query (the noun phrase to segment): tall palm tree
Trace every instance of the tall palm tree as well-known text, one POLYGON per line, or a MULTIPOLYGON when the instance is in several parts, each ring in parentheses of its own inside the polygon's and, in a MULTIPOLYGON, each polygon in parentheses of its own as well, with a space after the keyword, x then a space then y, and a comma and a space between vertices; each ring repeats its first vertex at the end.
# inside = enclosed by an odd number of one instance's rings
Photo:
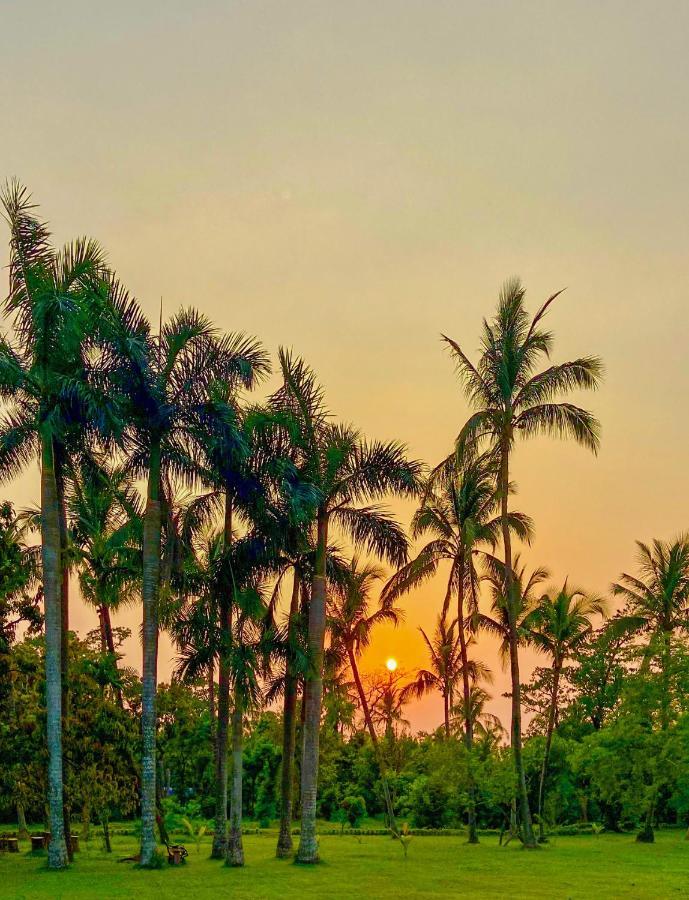
POLYGON ((312 372, 303 362, 280 349, 279 357, 283 383, 272 399, 274 407, 290 413, 297 424, 302 470, 319 495, 314 527, 316 550, 308 620, 308 638, 311 661, 304 688, 305 715, 301 781, 302 818, 297 860, 313 864, 319 860, 316 834, 316 813, 319 737, 322 703, 323 654, 326 624, 326 583, 328 537, 331 526, 337 528, 354 544, 396 565, 404 563, 407 553, 407 538, 398 523, 383 507, 371 505, 388 494, 413 495, 419 491, 420 464, 406 460, 406 449, 398 443, 367 442, 355 428, 332 424, 323 402, 323 393, 312 372))
POLYGON ((506 281, 500 294, 496 315, 491 322, 484 320, 479 362, 475 366, 454 339, 444 337, 454 357, 467 399, 474 411, 458 435, 455 449, 459 459, 486 441, 496 459, 504 560, 505 593, 507 601, 512 697, 511 733, 524 843, 529 849, 536 846, 531 817, 522 755, 521 702, 516 614, 518 599, 514 594, 509 508, 510 457, 517 436, 529 437, 541 434, 571 438, 596 453, 599 443, 599 423, 591 413, 571 403, 557 401, 559 397, 577 389, 596 389, 602 377, 602 363, 598 357, 587 357, 537 370, 540 360, 549 358, 553 342, 553 335, 541 327, 544 317, 559 293, 550 296, 531 320, 524 305, 525 291, 518 279, 506 281))
POLYGON ((681 535, 672 541, 654 540, 650 546, 638 541, 638 576, 622 573, 619 582, 612 584, 613 593, 626 601, 625 609, 615 623, 616 632, 636 632, 646 635, 645 664, 657 659, 663 681, 661 716, 661 724, 664 729, 669 726, 672 703, 671 672, 671 647, 673 636, 677 633, 686 634, 689 630, 689 535, 681 535))
POLYGON ((393 803, 387 779, 386 762, 380 746, 356 659, 370 643, 373 631, 379 624, 398 624, 402 617, 402 610, 395 606, 392 600, 379 599, 375 607, 371 611, 372 601, 371 594, 376 584, 384 578, 384 572, 382 568, 373 564, 362 564, 356 554, 351 559, 343 580, 331 594, 329 615, 333 646, 342 648, 350 668, 365 721, 376 755, 380 770, 389 827, 397 833, 393 803))
MULTIPOLYGON (((429 535, 432 539, 423 546, 418 555, 391 578, 384 590, 384 597, 396 597, 434 576, 442 563, 450 563, 441 619, 446 619, 454 594, 457 602, 456 622, 461 660, 463 706, 467 713, 464 723, 464 738, 470 761, 473 742, 473 732, 469 700, 471 690, 470 669, 467 651, 468 635, 477 611, 477 586, 480 579, 476 566, 476 558, 483 552, 496 546, 501 526, 501 518, 497 515, 496 470, 493 457, 488 453, 477 456, 465 455, 459 459, 453 455, 434 471, 412 521, 411 532, 413 538, 429 535)), ((532 527, 529 517, 512 510, 509 514, 509 526, 513 534, 527 542, 531 539, 532 527)), ((470 801, 468 813, 468 843, 478 843, 473 797, 475 793, 470 765, 470 801)), ((446 729, 449 714, 446 710, 446 729)))
POLYGON ((539 840, 545 840, 543 809, 545 783, 550 752, 557 714, 560 680, 564 664, 590 636, 593 628, 592 616, 605 614, 605 604, 600 598, 589 596, 580 590, 570 588, 566 580, 559 591, 544 594, 533 611, 527 614, 522 624, 531 644, 551 658, 551 692, 546 732, 546 740, 539 782, 538 800, 539 840))
POLYGON ((158 603, 161 578, 162 510, 164 483, 176 478, 192 484, 204 475, 200 462, 199 423, 206 413, 209 402, 228 381, 238 378, 249 388, 255 379, 252 356, 244 354, 244 342, 232 335, 221 338, 209 320, 194 310, 182 310, 162 326, 157 336, 152 335, 136 304, 114 280, 111 285, 109 301, 117 316, 107 344, 113 362, 110 380, 125 402, 123 420, 124 441, 128 454, 127 469, 133 477, 146 478, 147 482, 143 530, 143 640, 141 866, 152 866, 155 852, 156 768, 155 759, 158 622, 158 603))
POLYGON ((0 342, 0 393, 9 406, 3 418, 0 440, 0 474, 7 479, 37 458, 41 468, 41 533, 45 607, 47 738, 49 753, 48 786, 51 835, 48 858, 49 868, 63 868, 68 860, 64 826, 62 733, 67 607, 65 570, 62 561, 65 539, 63 477, 64 443, 76 418, 97 421, 102 416, 91 389, 87 334, 95 328, 90 302, 95 285, 103 278, 103 253, 95 242, 79 239, 58 253, 53 250, 48 229, 35 215, 35 206, 28 191, 17 180, 5 185, 0 198, 10 230, 9 294, 3 312, 12 319, 17 342, 15 347, 4 337, 0 342))

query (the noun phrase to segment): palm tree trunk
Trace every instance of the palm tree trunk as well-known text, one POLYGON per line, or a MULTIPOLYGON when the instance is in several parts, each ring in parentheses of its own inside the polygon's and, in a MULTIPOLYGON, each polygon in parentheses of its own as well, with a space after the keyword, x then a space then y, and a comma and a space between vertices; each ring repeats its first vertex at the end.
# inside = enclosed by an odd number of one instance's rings
POLYGON ((157 671, 158 619, 158 599, 160 576, 161 530, 160 479, 160 445, 152 445, 150 455, 147 503, 144 518, 143 547, 143 583, 142 587, 143 617, 142 764, 141 789, 141 865, 145 867, 153 864, 157 845, 155 833, 156 807, 156 736, 157 726, 156 705, 157 671))
POLYGON ((301 801, 302 811, 300 837, 297 860, 303 863, 315 863, 319 861, 316 827, 317 792, 319 756, 319 745, 322 698, 323 657, 326 620, 326 563, 328 528, 328 511, 322 508, 318 511, 317 526, 317 543, 315 567, 309 608, 308 627, 308 638, 310 657, 310 671, 305 679, 304 688, 305 719, 304 724, 301 778, 301 801))
POLYGON ((443 690, 444 725, 444 731, 445 739, 449 741, 450 733, 450 713, 449 688, 446 686, 443 690))
MULTIPOLYGON (((69 538, 66 507, 64 465, 64 449, 58 446, 55 450, 55 477, 59 511, 61 553, 60 557, 61 577, 61 682, 62 704, 61 713, 63 738, 66 732, 69 713, 69 586, 68 545, 69 538)), ((71 839, 70 804, 66 786, 63 781, 63 814, 67 853, 69 862, 73 862, 73 849, 71 839)))
POLYGON ((228 739, 230 708, 230 680, 229 663, 227 657, 230 627, 231 607, 224 598, 221 602, 221 650, 219 664, 218 689, 218 703, 215 744, 215 805, 214 834, 210 858, 221 859, 225 857, 227 849, 227 822, 228 780, 227 766, 228 754, 228 739))
POLYGON ((297 631, 297 618, 299 610, 300 586, 301 581, 298 569, 295 566, 292 596, 290 606, 288 626, 288 653, 286 669, 283 717, 283 741, 281 787, 281 820, 276 852, 277 858, 285 858, 291 854, 293 847, 291 832, 294 783, 294 766, 296 723, 296 710, 298 691, 298 676, 291 655, 297 631))
POLYGON ((511 707, 511 730, 512 748, 517 784, 518 803, 521 816, 521 827, 524 846, 530 849, 537 847, 534 834, 529 804, 522 750, 521 707, 521 693, 518 648, 517 613, 512 564, 511 538, 509 526, 508 507, 509 473, 509 442, 506 438, 502 443, 500 488, 501 502, 501 519, 503 543, 505 558, 505 588, 509 627, 509 647, 512 696, 511 707))
POLYGON ((389 828, 395 836, 399 837, 394 811, 394 807, 387 777, 387 769, 384 758, 373 723, 368 702, 359 673, 355 655, 352 647, 348 645, 347 650, 350 665, 364 715, 365 723, 372 742, 380 770, 389 828))
POLYGON ((473 738, 473 725, 471 709, 471 692, 464 612, 464 560, 462 556, 459 563, 458 582, 458 629, 462 670, 463 707, 464 715, 464 735, 468 764, 468 786, 469 800, 467 813, 468 833, 468 843, 473 844, 479 843, 476 822, 476 789, 474 781, 472 760, 473 738))
POLYGON ((556 717, 559 682, 562 664, 556 660, 553 666, 553 681, 547 727, 545 748, 539 782, 538 803, 539 829, 539 841, 543 842, 545 838, 545 833, 543 813, 543 807, 545 783, 550 752, 556 717))
MULTIPOLYGON (((224 859, 227 853, 228 759, 228 740, 230 716, 230 666, 228 656, 232 639, 232 599, 224 593, 219 599, 220 625, 220 648, 218 670, 218 685, 217 716, 215 736, 215 800, 214 833, 210 858, 224 859)), ((224 545, 229 548, 232 542, 233 508, 230 494, 226 490, 225 503, 224 536, 224 545)))
MULTIPOLYGON (((102 634, 105 640, 105 651, 112 655, 113 661, 113 666, 116 673, 118 672, 116 649, 114 643, 114 637, 110 612, 110 607, 106 604, 102 604, 99 608, 99 614, 102 624, 102 634)), ((116 699, 118 705, 120 709, 124 709, 123 697, 121 688, 117 687, 115 691, 116 699)))
POLYGON ((52 437, 47 427, 42 434, 41 500, 42 563, 43 567, 45 624, 46 706, 46 726, 49 757, 48 772, 48 796, 51 839, 48 850, 48 867, 55 869, 64 868, 68 862, 64 825, 62 735, 62 638, 60 510, 55 476, 53 444, 52 437))
POLYGON ((231 799, 230 806, 230 830, 228 842, 226 862, 229 866, 240 867, 244 865, 244 855, 242 837, 242 810, 243 800, 242 796, 243 768, 243 712, 241 699, 238 691, 236 691, 234 708, 232 716, 232 758, 233 762, 231 799))
POLYGON ((208 670, 207 674, 208 680, 208 699, 209 715, 211 730, 211 736, 213 741, 215 740, 214 735, 215 731, 216 711, 215 684, 215 669, 214 662, 212 659, 208 666, 208 670))
POLYGON ((16 808, 18 827, 18 838, 21 840, 28 840, 30 836, 27 826, 24 807, 21 802, 17 802, 16 808))

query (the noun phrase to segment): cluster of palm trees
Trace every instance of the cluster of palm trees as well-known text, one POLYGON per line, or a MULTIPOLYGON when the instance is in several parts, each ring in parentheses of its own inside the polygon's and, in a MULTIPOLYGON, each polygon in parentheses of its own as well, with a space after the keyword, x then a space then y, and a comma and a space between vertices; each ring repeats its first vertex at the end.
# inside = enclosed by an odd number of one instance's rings
MULTIPOLYGON (((445 595, 435 637, 425 637, 433 663, 407 690, 418 694, 439 687, 444 699, 446 733, 459 710, 469 759, 485 666, 471 656, 475 630, 482 625, 499 634, 510 669, 512 689, 511 742, 515 767, 518 827, 526 847, 535 843, 522 757, 519 649, 527 634, 553 658, 552 735, 561 665, 601 604, 566 587, 547 601, 533 602, 542 570, 527 579, 511 541, 529 541, 533 523, 512 508, 511 455, 517 438, 545 434, 568 437, 596 452, 599 424, 589 412, 561 399, 568 391, 597 387, 603 370, 598 358, 588 357, 539 369, 553 342, 542 322, 556 294, 529 319, 520 282, 505 283, 494 320, 484 322, 480 356, 475 366, 454 340, 446 339, 472 411, 450 455, 427 476, 401 443, 369 441, 354 427, 336 422, 326 406, 323 391, 309 365, 285 349, 278 352, 279 387, 261 405, 247 396, 271 371, 270 357, 258 340, 241 334, 222 335, 197 310, 182 310, 155 330, 110 268, 98 244, 80 239, 57 252, 24 186, 11 181, 0 197, 10 232, 9 292, 4 309, 13 333, 0 341, 0 390, 5 409, 0 429, 0 474, 7 479, 37 460, 41 471, 40 525, 45 612, 50 866, 58 869, 68 863, 61 738, 68 702, 69 573, 78 570, 82 596, 97 608, 103 649, 115 658, 110 611, 139 598, 143 609, 142 642, 141 865, 155 864, 159 791, 156 766, 156 690, 159 629, 169 629, 179 649, 179 673, 191 677, 206 676, 215 717, 216 806, 213 855, 242 866, 242 725, 245 712, 262 703, 282 700, 284 721, 279 855, 290 855, 298 694, 302 695, 301 820, 298 861, 317 862, 316 821, 319 747, 323 705, 323 679, 332 658, 349 666, 380 769, 390 828, 397 832, 385 760, 356 660, 379 622, 399 619, 398 598, 449 564, 445 595), (420 497, 410 536, 428 540, 410 561, 408 534, 382 503, 387 496, 420 497), (395 568, 375 603, 373 594, 384 571, 358 558, 358 551, 395 568), (479 610, 480 583, 491 585, 491 614, 479 610), (281 593, 291 577, 289 610, 281 616, 281 593), (228 819, 228 758, 231 746, 232 774, 228 819), (348 560, 337 540, 356 549, 348 560)), ((477 841, 473 800, 468 815, 470 841, 477 841)))
MULTIPOLYGON (((36 459, 41 469, 40 525, 45 605, 47 736, 49 750, 50 866, 58 869, 67 863, 65 808, 63 801, 62 729, 67 707, 67 642, 70 568, 78 568, 83 595, 98 607, 105 649, 112 650, 110 609, 139 595, 143 606, 142 644, 141 865, 154 865, 156 850, 156 696, 158 641, 161 624, 171 628, 182 650, 181 669, 218 668, 217 726, 215 740, 218 797, 214 854, 241 865, 241 743, 243 712, 261 697, 262 686, 282 656, 286 730, 285 786, 291 782, 297 679, 302 683, 304 712, 299 859, 307 863, 318 859, 315 818, 326 621, 326 589, 335 533, 395 566, 407 559, 407 539, 401 526, 380 503, 386 494, 412 495, 420 489, 421 468, 398 443, 369 442, 353 427, 336 423, 325 406, 322 390, 309 366, 285 350, 278 354, 282 383, 263 406, 249 404, 240 394, 253 388, 270 370, 269 357, 258 341, 243 335, 220 335, 206 318, 194 310, 182 310, 154 332, 139 307, 106 264, 102 249, 93 241, 79 240, 56 252, 25 187, 11 181, 0 196, 10 231, 9 293, 4 310, 14 332, 0 345, 0 389, 5 408, 0 436, 0 473, 8 479, 36 459), (275 605, 284 574, 294 572, 293 598, 286 628, 275 617, 275 605), (229 837, 226 824, 228 739, 231 728, 233 769, 229 837), (134 485, 142 483, 146 502, 141 509, 134 485), (189 502, 179 496, 184 488, 195 493, 189 502), (272 598, 265 585, 276 582, 272 598)), ((291 830, 286 822, 279 850, 290 850, 291 830)))

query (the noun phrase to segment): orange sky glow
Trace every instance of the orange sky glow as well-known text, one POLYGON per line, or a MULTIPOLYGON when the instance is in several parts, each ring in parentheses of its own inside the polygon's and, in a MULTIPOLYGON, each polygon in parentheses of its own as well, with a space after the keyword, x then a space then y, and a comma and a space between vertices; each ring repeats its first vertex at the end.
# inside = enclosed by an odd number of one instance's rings
MULTIPOLYGON (((603 390, 581 399, 603 422, 602 446, 598 458, 574 446, 541 439, 519 445, 514 459, 515 503, 535 520, 536 537, 525 558, 589 590, 604 594, 613 578, 634 566, 634 539, 669 538, 688 527, 687 443, 689 231, 689 59, 685 51, 689 6, 679 2, 445 2, 285 2, 123 1, 109 6, 74 0, 53 6, 29 1, 3 8, 0 177, 17 175, 32 189, 59 242, 87 232, 106 246, 111 263, 151 317, 193 304, 223 328, 255 333, 273 353, 282 344, 304 357, 320 376, 331 412, 377 438, 405 440, 412 455, 434 465, 447 452, 468 411, 439 335, 447 332, 471 354, 477 346, 482 316, 492 314, 499 286, 511 274, 522 276, 530 309, 558 288, 568 288, 550 313, 557 359, 599 353, 607 366, 603 390)), ((406 597, 404 625, 379 630, 363 661, 365 671, 383 670, 390 656, 408 673, 426 662, 418 626, 432 628, 444 592, 441 578, 406 597)), ((500 668, 494 639, 482 635, 476 651, 495 671, 493 709, 505 719, 507 678, 500 668)), ((443 716, 439 697, 410 705, 408 716, 416 730, 436 727, 443 716)), ((38 479, 34 469, 3 491, 20 506, 38 501, 38 479)), ((139 609, 128 609, 115 618, 135 632, 127 644, 127 662, 140 667, 139 609)), ((96 614, 75 602, 71 623, 81 631, 96 627, 96 614)), ((172 671, 169 642, 161 641, 160 678, 172 671)), ((409 502, 392 504, 406 523, 414 510, 409 502)), ((525 652, 524 678, 537 658, 525 652)))

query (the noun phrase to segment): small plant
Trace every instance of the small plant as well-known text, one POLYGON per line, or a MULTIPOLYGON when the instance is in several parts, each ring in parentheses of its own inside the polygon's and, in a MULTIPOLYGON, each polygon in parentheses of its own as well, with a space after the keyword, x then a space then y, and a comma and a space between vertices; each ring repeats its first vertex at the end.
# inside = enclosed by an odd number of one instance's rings
POLYGON ((196 844, 197 854, 200 853, 200 847, 201 841, 207 830, 207 826, 206 823, 202 823, 195 827, 192 822, 187 818, 182 818, 182 823, 190 836, 196 844))
POLYGON ((605 830, 605 826, 600 823, 591 823, 591 830, 594 835, 598 835, 602 834, 605 830))
POLYGON ((404 859, 407 859, 409 845, 413 838, 413 836, 410 831, 408 823, 404 822, 402 825, 399 832, 399 840, 404 852, 404 859))

